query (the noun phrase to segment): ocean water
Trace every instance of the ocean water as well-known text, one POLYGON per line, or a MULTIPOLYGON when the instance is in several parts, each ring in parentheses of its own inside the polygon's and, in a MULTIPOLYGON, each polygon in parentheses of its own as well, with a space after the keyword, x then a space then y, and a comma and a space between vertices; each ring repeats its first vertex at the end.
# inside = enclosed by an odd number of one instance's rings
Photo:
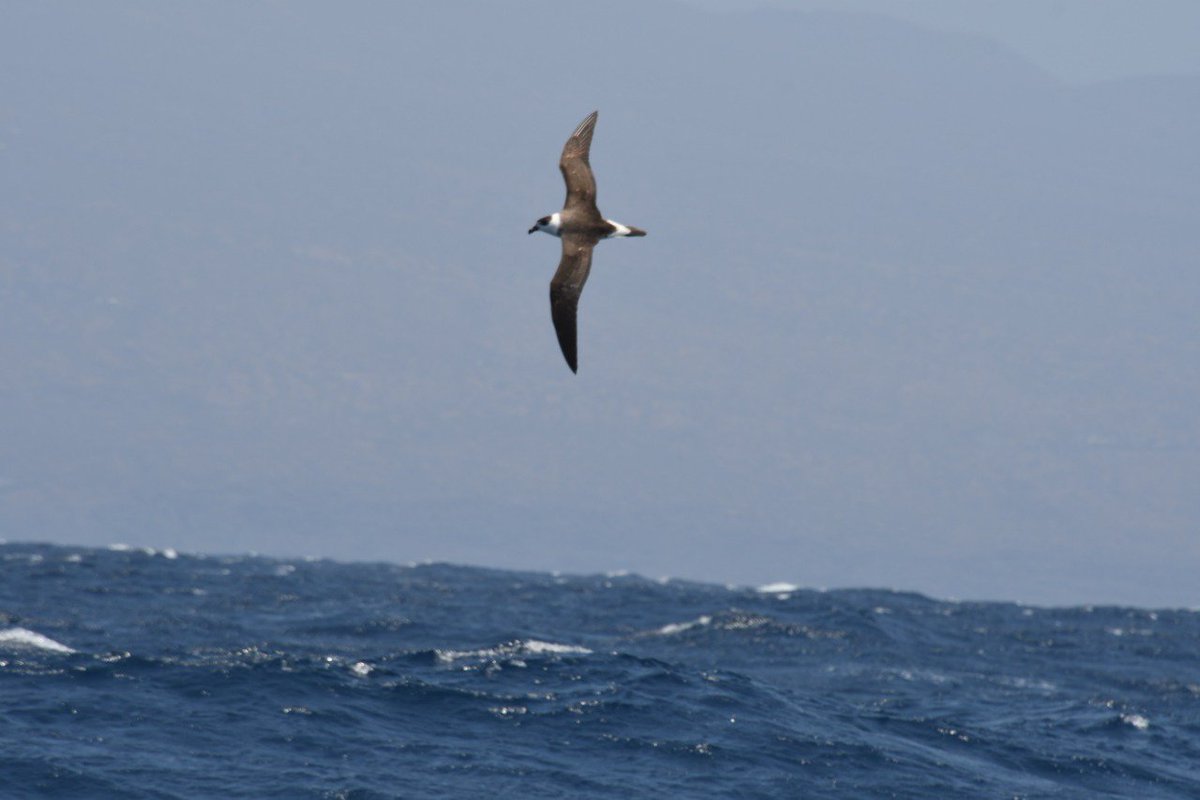
POLYGON ((633 576, 562 576, 449 566, 364 564, 10 544, 0 546, 0 798, 373 798, 406 797, 1200 798, 1200 614, 1192 611, 1096 607, 1048 609, 1010 604, 945 602, 914 594, 869 590, 817 592, 785 585, 736 588, 633 576))

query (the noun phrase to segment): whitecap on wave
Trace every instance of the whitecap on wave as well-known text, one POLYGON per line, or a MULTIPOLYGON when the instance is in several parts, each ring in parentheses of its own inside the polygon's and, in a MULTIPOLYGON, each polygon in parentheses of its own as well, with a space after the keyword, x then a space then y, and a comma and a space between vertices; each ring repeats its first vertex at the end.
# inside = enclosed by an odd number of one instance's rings
POLYGON ((439 661, 450 663, 463 659, 512 659, 517 665, 522 665, 519 659, 523 656, 554 655, 588 655, 593 652, 589 649, 581 646, 562 644, 531 639, 511 642, 492 648, 465 651, 453 650, 436 650, 435 654, 439 661))
POLYGON ((1150 724, 1147 718, 1139 714, 1124 714, 1120 717, 1122 721, 1138 730, 1145 730, 1149 728, 1150 724))
POLYGON ((712 621, 712 617, 708 615, 702 615, 691 621, 678 623, 669 623, 656 630, 654 633, 658 635, 667 636, 675 635, 697 627, 701 627, 709 625, 712 621))
POLYGON ((0 629, 0 647, 19 649, 37 649, 66 654, 75 653, 74 649, 36 632, 20 627, 0 629))
POLYGON ((796 584, 792 583, 769 583, 763 587, 758 587, 757 591, 765 595, 784 595, 792 593, 792 591, 799 591, 800 589, 796 584))

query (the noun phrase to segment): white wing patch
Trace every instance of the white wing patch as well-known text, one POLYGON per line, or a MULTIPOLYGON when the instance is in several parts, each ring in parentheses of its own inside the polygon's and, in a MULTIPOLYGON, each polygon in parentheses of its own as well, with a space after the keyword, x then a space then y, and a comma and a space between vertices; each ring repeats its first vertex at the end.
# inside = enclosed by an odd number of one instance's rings
POLYGON ((620 223, 613 220, 605 220, 617 229, 609 235, 609 238, 627 236, 632 233, 630 228, 620 223))

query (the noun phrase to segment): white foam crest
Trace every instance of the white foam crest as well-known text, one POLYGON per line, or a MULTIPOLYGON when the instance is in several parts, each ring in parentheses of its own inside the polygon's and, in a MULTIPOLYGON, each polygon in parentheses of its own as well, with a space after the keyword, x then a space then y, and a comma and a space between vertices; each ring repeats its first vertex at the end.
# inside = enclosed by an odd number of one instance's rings
POLYGON ((458 650, 448 650, 436 649, 435 653, 438 660, 449 663, 462 659, 470 659, 493 658, 502 655, 501 649, 490 648, 484 649, 464 651, 458 650))
POLYGON ((581 654, 585 655, 593 653, 590 649, 581 646, 561 644, 530 639, 522 643, 522 649, 524 653, 534 654, 552 653, 559 654, 581 654))
POLYGON ((1138 730, 1146 730, 1150 725, 1149 720, 1144 716, 1137 714, 1125 714, 1121 716, 1121 720, 1138 730))
POLYGON ((708 615, 702 615, 694 620, 680 623, 670 623, 663 626, 655 632, 659 635, 668 636, 675 635, 694 628, 706 626, 712 622, 712 617, 708 615))
POLYGON ((1116 637, 1120 637, 1128 635, 1133 636, 1153 636, 1155 632, 1151 629, 1143 628, 1131 628, 1109 627, 1105 629, 1108 634, 1116 637))
POLYGON ((942 685, 947 683, 951 680, 949 676, 932 670, 924 669, 914 669, 901 668, 895 669, 884 670, 884 674, 891 674, 898 675, 901 679, 911 682, 919 682, 923 681, 932 683, 936 685, 942 685))
POLYGON ((136 546, 125 543, 112 543, 107 546, 108 550, 114 552, 138 552, 150 557, 161 556, 169 560, 173 560, 178 558, 179 554, 176 549, 169 547, 160 550, 154 547, 148 546, 136 546))
POLYGON ((489 711, 501 717, 526 714, 529 710, 524 706, 505 706, 501 707, 495 707, 489 708, 489 711))
POLYGON ((590 649, 580 646, 563 644, 531 639, 529 640, 519 640, 492 648, 465 651, 453 650, 435 650, 436 656, 440 661, 450 663, 462 659, 480 659, 513 658, 517 665, 524 665, 515 658, 524 655, 540 655, 551 654, 558 655, 569 654, 588 655, 592 653, 590 649))
POLYGON ((766 626, 770 624, 772 620, 768 617, 756 615, 745 615, 739 614, 725 621, 721 622, 718 627, 721 629, 730 631, 752 629, 766 626))
POLYGON ((0 645, 8 645, 23 648, 31 648, 66 654, 75 653, 74 649, 36 632, 20 627, 7 628, 0 631, 0 645))
POLYGON ((1036 678, 1005 676, 1000 676, 994 679, 1002 685, 1009 686, 1020 689, 1027 689, 1045 692, 1058 691, 1058 685, 1044 679, 1036 678))
POLYGON ((785 582, 776 582, 758 587, 756 591, 766 594, 780 594, 796 592, 801 588, 797 585, 785 582))

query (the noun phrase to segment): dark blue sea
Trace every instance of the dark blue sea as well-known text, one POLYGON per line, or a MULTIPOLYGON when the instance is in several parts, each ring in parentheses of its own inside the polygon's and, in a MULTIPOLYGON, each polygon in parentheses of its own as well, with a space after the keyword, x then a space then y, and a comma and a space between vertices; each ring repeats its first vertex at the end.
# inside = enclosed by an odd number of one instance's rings
POLYGON ((0 798, 712 797, 717 798, 1200 798, 1200 613, 1109 607, 1043 608, 1001 603, 950 602, 883 590, 815 591, 783 585, 736 588, 625 575, 551 575, 432 564, 416 566, 188 555, 167 551, 0 545, 0 798))

